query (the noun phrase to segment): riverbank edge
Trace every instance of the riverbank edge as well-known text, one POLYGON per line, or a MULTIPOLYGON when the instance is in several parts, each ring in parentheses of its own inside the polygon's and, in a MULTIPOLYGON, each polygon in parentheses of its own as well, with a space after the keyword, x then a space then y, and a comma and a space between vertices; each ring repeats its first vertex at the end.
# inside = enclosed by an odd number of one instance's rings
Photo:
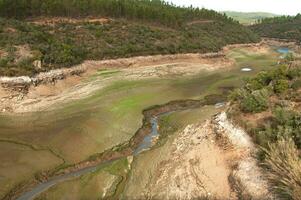
POLYGON ((0 76, 0 85, 4 88, 22 91, 27 89, 31 86, 37 86, 41 84, 55 83, 55 81, 59 80, 63 80, 71 76, 78 76, 83 74, 91 69, 98 70, 96 69, 115 68, 127 68, 132 67, 142 62, 170 61, 177 59, 187 59, 196 58, 200 59, 221 58, 225 57, 225 52, 232 48, 243 47, 253 47, 260 46, 266 43, 267 40, 263 40, 257 43, 233 44, 227 45, 222 48, 219 52, 203 53, 195 53, 177 54, 157 55, 143 56, 139 56, 127 58, 123 58, 103 60, 86 60, 81 64, 73 66, 66 68, 57 69, 46 72, 42 72, 32 77, 28 76, 9 77, 5 76, 0 76))

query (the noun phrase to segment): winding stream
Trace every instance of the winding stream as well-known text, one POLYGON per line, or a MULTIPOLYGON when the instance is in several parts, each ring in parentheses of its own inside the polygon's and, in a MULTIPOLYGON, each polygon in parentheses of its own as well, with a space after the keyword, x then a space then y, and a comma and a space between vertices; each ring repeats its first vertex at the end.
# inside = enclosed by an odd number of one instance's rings
MULTIPOLYGON (((31 200, 33 199, 43 192, 46 191, 53 186, 62 182, 76 178, 86 174, 95 172, 99 167, 112 163, 117 160, 121 159, 122 158, 118 158, 116 159, 111 159, 113 160, 103 162, 95 166, 88 167, 66 174, 49 179, 47 182, 41 183, 37 185, 32 189, 30 191, 23 193, 19 198, 18 196, 17 200, 31 200)), ((151 128, 151 132, 144 137, 144 138, 135 150, 134 150, 132 155, 135 156, 151 148, 153 144, 153 138, 159 136, 158 125, 158 119, 162 116, 169 114, 173 112, 164 112, 164 113, 154 116, 150 118, 151 128)))

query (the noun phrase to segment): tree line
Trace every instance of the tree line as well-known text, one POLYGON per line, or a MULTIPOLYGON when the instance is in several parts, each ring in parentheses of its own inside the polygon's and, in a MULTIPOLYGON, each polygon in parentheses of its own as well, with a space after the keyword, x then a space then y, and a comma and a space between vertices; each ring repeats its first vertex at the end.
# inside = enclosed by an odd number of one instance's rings
POLYGON ((297 20, 301 20, 301 15, 300 13, 295 16, 281 16, 269 18, 265 18, 258 20, 257 24, 258 23, 264 24, 277 23, 282 23, 293 22, 297 20))
POLYGON ((119 18, 136 19, 154 22, 158 22, 162 24, 175 26, 183 24, 185 22, 200 19, 205 19, 233 21, 233 20, 225 15, 219 13, 212 10, 202 9, 190 7, 180 7, 164 1, 162 0, 0 0, 0 17, 16 18, 20 19, 29 17, 42 16, 55 16, 74 17, 95 16, 99 16, 119 18))
POLYGON ((256 24, 250 27, 253 31, 264 37, 277 38, 282 39, 286 39, 301 42, 301 14, 299 14, 295 16, 283 16, 271 18, 262 19, 256 24))

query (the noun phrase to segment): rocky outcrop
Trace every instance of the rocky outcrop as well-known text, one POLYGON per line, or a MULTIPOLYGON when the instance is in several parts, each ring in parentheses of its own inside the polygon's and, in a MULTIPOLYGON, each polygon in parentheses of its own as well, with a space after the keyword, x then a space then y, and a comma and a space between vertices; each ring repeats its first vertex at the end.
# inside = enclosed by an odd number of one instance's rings
POLYGON ((242 199, 253 199, 268 200, 275 199, 274 195, 269 191, 269 186, 268 182, 261 169, 258 165, 257 159, 254 157, 257 151, 251 139, 247 133, 242 129, 233 125, 233 123, 227 118, 227 114, 224 112, 214 117, 213 122, 216 134, 222 137, 227 139, 230 144, 241 152, 240 158, 237 163, 231 174, 230 179, 234 187, 241 198, 242 199))

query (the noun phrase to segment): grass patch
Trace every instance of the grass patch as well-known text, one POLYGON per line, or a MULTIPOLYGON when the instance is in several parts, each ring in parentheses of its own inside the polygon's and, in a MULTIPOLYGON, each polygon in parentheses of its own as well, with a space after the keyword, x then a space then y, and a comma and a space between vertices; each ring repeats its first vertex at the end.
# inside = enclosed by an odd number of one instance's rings
POLYGON ((286 199, 301 200, 301 160, 299 156, 299 151, 295 145, 294 141, 290 138, 284 139, 286 138, 280 138, 276 143, 270 144, 268 150, 265 150, 266 154, 265 164, 267 168, 268 174, 267 174, 269 179, 273 185, 274 190, 282 199, 286 199))

